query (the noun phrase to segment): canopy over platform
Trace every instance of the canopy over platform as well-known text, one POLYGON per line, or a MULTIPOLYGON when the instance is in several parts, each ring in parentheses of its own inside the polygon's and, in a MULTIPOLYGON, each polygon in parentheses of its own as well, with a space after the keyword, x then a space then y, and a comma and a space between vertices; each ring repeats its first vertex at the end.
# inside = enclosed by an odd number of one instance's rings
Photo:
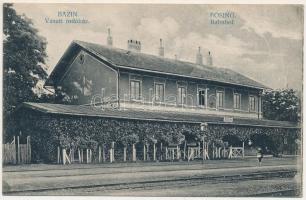
POLYGON ((176 122, 189 123, 202 123, 204 122, 208 124, 221 124, 243 126, 264 127, 287 128, 300 128, 300 125, 297 123, 285 121, 266 120, 262 119, 240 118, 233 117, 231 121, 225 120, 224 116, 211 115, 199 114, 184 112, 166 112, 150 110, 120 109, 107 109, 95 108, 91 106, 85 105, 65 105, 61 104, 39 103, 31 103, 27 102, 22 104, 22 108, 34 110, 45 113, 51 114, 68 115, 72 116, 93 117, 103 118, 126 119, 134 120, 151 121, 176 122))

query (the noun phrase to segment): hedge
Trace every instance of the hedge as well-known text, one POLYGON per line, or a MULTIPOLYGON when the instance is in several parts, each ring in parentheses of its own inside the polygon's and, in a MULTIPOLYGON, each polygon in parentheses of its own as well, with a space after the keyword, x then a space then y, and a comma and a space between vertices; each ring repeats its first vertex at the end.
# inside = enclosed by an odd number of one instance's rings
POLYGON ((181 144, 185 139, 185 135, 193 137, 194 141, 200 141, 204 135, 206 141, 218 143, 225 135, 232 135, 236 136, 242 141, 247 141, 254 135, 267 135, 275 142, 275 150, 280 151, 283 149, 283 137, 288 138, 288 143, 294 143, 295 139, 300 137, 298 129, 267 128, 259 127, 252 127, 242 126, 209 124, 206 131, 200 131, 200 124, 194 123, 185 123, 165 122, 138 120, 118 119, 92 117, 60 115, 52 114, 45 114, 33 111, 20 114, 20 123, 22 131, 24 135, 31 135, 33 156, 33 160, 42 160, 46 162, 55 161, 57 153, 57 146, 64 148, 89 148, 96 151, 100 144, 110 145, 112 141, 126 146, 135 143, 152 143, 161 142, 164 144, 181 144))

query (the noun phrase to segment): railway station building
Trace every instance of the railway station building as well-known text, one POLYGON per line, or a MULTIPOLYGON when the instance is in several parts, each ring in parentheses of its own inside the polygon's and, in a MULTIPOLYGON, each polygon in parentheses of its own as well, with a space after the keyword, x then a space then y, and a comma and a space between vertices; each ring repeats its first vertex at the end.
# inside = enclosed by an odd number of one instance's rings
MULTIPOLYGON (((176 147, 183 150, 188 145, 202 148, 203 144, 218 146, 225 149, 230 146, 242 146, 246 148, 254 148, 259 146, 266 149, 270 153, 279 152, 293 154, 297 149, 296 140, 301 137, 299 124, 291 122, 268 120, 263 118, 261 96, 264 90, 269 89, 264 85, 246 76, 232 70, 214 66, 211 52, 202 53, 200 46, 194 63, 164 57, 164 47, 161 39, 157 55, 149 55, 141 52, 141 41, 129 40, 127 50, 115 48, 112 44, 112 36, 107 37, 107 45, 103 45, 79 41, 72 42, 53 70, 45 84, 45 88, 52 89, 58 94, 65 96, 65 103, 38 103, 26 102, 18 109, 18 113, 23 134, 31 135, 34 159, 38 159, 48 162, 56 162, 58 148, 75 149, 91 149, 94 156, 99 157, 97 151, 103 144, 103 149, 114 148, 118 150, 125 148, 129 155, 131 148, 137 148, 137 160, 143 158, 143 146, 147 146, 147 150, 154 147, 154 155, 148 153, 147 160, 155 160, 162 159, 164 148, 176 147)), ((120 153, 114 152, 117 161, 121 159, 120 153)), ((107 150, 105 156, 109 156, 107 150)))

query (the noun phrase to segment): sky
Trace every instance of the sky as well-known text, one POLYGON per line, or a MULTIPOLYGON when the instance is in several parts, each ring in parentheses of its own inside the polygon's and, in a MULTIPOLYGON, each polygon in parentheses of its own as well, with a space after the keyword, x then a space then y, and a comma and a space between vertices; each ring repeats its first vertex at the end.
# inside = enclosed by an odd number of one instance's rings
POLYGON ((24 14, 33 20, 34 26, 38 29, 41 36, 45 37, 48 43, 47 48, 47 66, 50 73, 73 39, 106 45, 107 29, 110 28, 115 47, 127 49, 127 40, 134 39, 141 41, 143 53, 158 55, 159 39, 163 39, 165 50, 165 57, 172 58, 177 55, 178 59, 191 62, 195 62, 198 47, 200 46, 205 57, 208 51, 212 53, 214 67, 228 68, 237 71, 274 89, 291 88, 302 91, 303 41, 303 7, 299 5, 211 5, 144 4, 39 4, 22 4, 16 3, 14 7, 18 14, 24 14), (46 18, 53 19, 69 19, 70 17, 58 17, 58 12, 71 11, 78 13, 74 18, 88 20, 88 23, 69 24, 63 23, 59 24, 51 23, 46 23, 46 18), (222 21, 227 20, 233 22, 229 24, 213 24, 211 20, 217 20, 222 21), (225 13, 231 13, 230 17, 225 13))

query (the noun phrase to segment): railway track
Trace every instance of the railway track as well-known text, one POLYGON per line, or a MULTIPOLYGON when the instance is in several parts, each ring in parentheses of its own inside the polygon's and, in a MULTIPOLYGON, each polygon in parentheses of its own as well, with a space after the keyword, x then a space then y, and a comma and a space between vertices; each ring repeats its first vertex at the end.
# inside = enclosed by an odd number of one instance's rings
POLYGON ((288 189, 286 190, 281 190, 270 192, 260 193, 252 195, 247 196, 249 197, 298 197, 302 194, 301 193, 300 189, 288 189))
MULTIPOLYGON (((134 173, 139 173, 139 172, 143 173, 158 172, 173 172, 186 171, 186 170, 190 171, 194 171, 206 169, 211 169, 209 170, 216 169, 221 169, 218 167, 212 166, 214 167, 205 166, 205 168, 201 167, 190 168, 176 169, 168 169, 158 170, 160 169, 152 170, 139 170, 138 168, 138 171, 117 171, 111 172, 113 175, 114 174, 134 173)), ((110 174, 111 173, 110 172, 95 172, 96 173, 91 173, 77 174, 78 177, 79 176, 84 176, 97 175, 110 174)), ((76 174, 73 173, 71 174, 55 175, 58 177, 67 177, 76 176, 76 174)), ((40 177, 53 177, 55 176, 51 174, 49 175, 40 175, 40 177)), ((242 167, 250 167, 248 166, 239 166, 242 167)), ((43 170, 46 171, 53 171, 51 170, 43 170)), ((28 172, 26 171, 19 171, 22 172, 28 172)), ((121 169, 123 168, 118 168, 121 169)), ((74 168, 73 170, 75 170, 74 168)))
POLYGON ((222 183, 243 181, 254 180, 260 180, 278 178, 290 178, 294 177, 297 171, 293 169, 289 170, 279 170, 256 172, 252 172, 236 174, 226 175, 196 175, 192 176, 175 178, 176 177, 166 179, 149 181, 128 182, 108 184, 107 183, 99 184, 76 186, 46 188, 35 189, 18 191, 19 190, 11 191, 7 191, 2 193, 5 195, 21 195, 25 193, 29 193, 33 194, 43 192, 51 192, 55 194, 57 190, 58 191, 69 190, 88 189, 100 191, 115 190, 127 190, 144 189, 162 188, 169 187, 186 186, 190 186, 204 184, 213 184, 222 183))
MULTIPOLYGON (((55 164, 53 165, 57 167, 55 168, 35 169, 27 169, 21 170, 19 169, 15 170, 7 169, 3 169, 3 172, 14 173, 31 172, 48 171, 69 170, 69 171, 73 170, 77 170, 96 169, 103 167, 104 168, 109 168, 114 169, 119 168, 117 169, 128 168, 132 166, 130 164, 135 164, 137 165, 133 165, 133 168, 142 168, 145 166, 154 166, 158 167, 171 166, 194 166, 198 165, 211 166, 209 165, 213 166, 217 163, 204 163, 200 161, 196 161, 188 162, 184 161, 182 162, 157 162, 159 163, 150 162, 126 163, 105 164, 89 164, 91 165, 85 164, 75 164, 78 165, 82 165, 82 167, 73 167, 74 164, 70 165, 61 165, 55 164), (126 165, 117 165, 116 167, 116 164, 128 164, 126 165)), ((228 161, 227 159, 226 163, 229 164, 233 164, 233 167, 237 166, 237 160, 232 160, 228 161)), ((266 166, 271 166, 274 164, 272 163, 267 163, 266 166)), ((252 166, 249 164, 245 164, 245 167, 250 166, 252 166)), ((241 163, 239 163, 239 166, 241 166, 241 163)))

